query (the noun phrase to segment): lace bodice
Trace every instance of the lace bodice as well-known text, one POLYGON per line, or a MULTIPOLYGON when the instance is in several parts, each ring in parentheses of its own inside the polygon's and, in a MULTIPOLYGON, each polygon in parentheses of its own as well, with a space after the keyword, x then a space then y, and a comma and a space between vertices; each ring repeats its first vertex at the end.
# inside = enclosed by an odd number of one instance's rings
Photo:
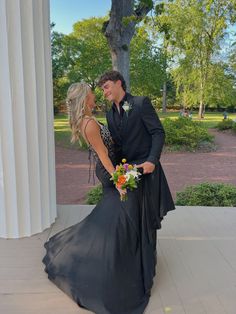
MULTIPOLYGON (((109 156, 113 161, 114 155, 114 150, 112 138, 109 130, 107 126, 100 123, 99 122, 100 127, 100 131, 101 137, 105 146, 107 147, 109 156)), ((99 160, 98 156, 96 152, 91 145, 89 145, 89 149, 92 153, 94 157, 96 162, 99 160)))
MULTIPOLYGON (((111 181, 110 180, 110 174, 107 172, 99 158, 96 152, 93 148, 91 144, 88 145, 89 153, 90 166, 89 169, 89 177, 88 181, 89 183, 91 178, 91 174, 92 174, 94 185, 95 183, 95 167, 96 169, 96 175, 101 183, 106 186, 113 185, 111 181), (92 169, 92 173, 91 172, 92 169)), ((102 124, 99 121, 98 123, 100 127, 100 132, 102 140, 108 151, 108 155, 114 165, 115 159, 114 146, 112 138, 109 130, 107 126, 102 124)))

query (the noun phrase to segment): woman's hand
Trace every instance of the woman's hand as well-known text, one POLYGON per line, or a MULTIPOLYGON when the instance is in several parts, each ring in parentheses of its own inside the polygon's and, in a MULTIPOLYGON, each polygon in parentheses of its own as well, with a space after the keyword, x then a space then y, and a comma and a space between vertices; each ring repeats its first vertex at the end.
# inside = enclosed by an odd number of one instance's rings
POLYGON ((123 198, 127 192, 127 189, 123 189, 116 187, 116 189, 117 189, 119 193, 121 198, 123 198))

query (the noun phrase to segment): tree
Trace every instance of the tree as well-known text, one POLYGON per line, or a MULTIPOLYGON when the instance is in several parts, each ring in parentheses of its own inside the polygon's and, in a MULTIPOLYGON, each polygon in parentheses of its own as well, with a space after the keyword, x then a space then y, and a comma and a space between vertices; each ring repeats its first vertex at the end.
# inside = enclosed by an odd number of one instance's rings
POLYGON ((130 44, 131 40, 134 35, 135 29, 136 24, 144 18, 148 12, 152 9, 153 5, 153 1, 149 0, 139 0, 137 3, 133 0, 112 0, 112 4, 110 14, 110 18, 104 25, 103 29, 106 37, 110 48, 112 60, 112 65, 113 69, 120 71, 123 75, 127 84, 127 88, 129 91, 130 85, 129 71, 130 65, 130 44))
POLYGON ((54 104, 56 105, 65 100, 67 90, 70 84, 82 80, 90 84, 91 88, 95 89, 97 79, 105 70, 111 66, 111 59, 108 45, 101 29, 104 22, 105 18, 92 18, 77 22, 74 25, 74 30, 70 35, 66 35, 59 33, 53 31, 51 39, 52 45, 53 84, 54 94, 54 104))
POLYGON ((191 107, 194 105, 197 107, 200 101, 199 85, 200 85, 199 71, 194 68, 189 60, 184 59, 180 61, 178 67, 172 70, 172 73, 176 87, 176 93, 177 99, 181 106, 182 107, 191 107))
MULTIPOLYGON (((91 18, 75 23, 73 32, 69 35, 59 34, 54 31, 52 45, 54 89, 54 99, 57 104, 64 100, 66 96, 66 91, 69 85, 73 82, 83 80, 88 83, 94 90, 98 78, 107 68, 111 67, 111 58, 109 48, 105 37, 100 31, 105 18, 91 18)), ((138 94, 144 94, 152 98, 156 97, 160 97, 160 90, 163 83, 163 64, 162 55, 159 49, 153 45, 149 32, 149 27, 146 23, 141 26, 136 28, 134 37, 131 42, 131 67, 132 91, 138 94)), ((101 100, 101 94, 96 90, 97 99, 101 100)))
POLYGON ((182 95, 184 100, 191 95, 193 100, 199 103, 199 117, 203 116, 204 109, 207 99, 206 95, 207 85, 209 78, 209 74, 212 69, 211 66, 213 59, 219 51, 221 42, 225 36, 228 25, 235 17, 235 1, 225 0, 198 0, 177 0, 166 5, 164 14, 167 22, 170 27, 170 41, 175 52, 176 61, 181 67, 177 70, 173 71, 176 81, 180 83, 178 93, 182 95))
POLYGON ((164 69, 163 60, 161 52, 158 48, 154 46, 148 32, 148 27, 145 23, 142 26, 137 28, 134 36, 131 42, 130 49, 130 75, 132 82, 132 92, 138 95, 142 95, 144 94, 152 98, 161 96, 161 88, 163 83, 164 77, 164 69))
POLYGON ((71 36, 67 36, 61 33, 53 31, 53 23, 51 26, 52 30, 51 35, 52 57, 53 82, 53 94, 54 106, 56 106, 65 99, 67 89, 70 83, 68 79, 68 74, 75 64, 79 56, 79 44, 77 39, 71 36))
MULTIPOLYGON (((234 76, 228 72, 228 65, 218 62, 220 63, 213 63, 209 64, 208 73, 208 79, 205 85, 205 105, 209 108, 221 108, 232 107, 235 103, 235 94, 236 92, 234 88, 235 80, 234 76)), ((199 103, 200 99, 200 95, 198 91, 198 87, 200 82, 199 72, 194 69, 191 64, 181 64, 185 61, 182 61, 179 66, 173 72, 177 89, 177 98, 181 104, 185 107, 191 107, 199 103)))
POLYGON ((162 112, 166 113, 167 105, 167 92, 168 70, 169 64, 172 59, 172 54, 171 50, 169 50, 170 29, 170 25, 168 23, 165 18, 164 11, 165 6, 164 3, 160 3, 155 6, 155 11, 156 17, 154 21, 153 30, 152 28, 153 34, 153 35, 157 37, 161 35, 161 48, 163 59, 164 79, 162 89, 162 112))
POLYGON ((79 57, 72 71, 70 72, 69 77, 72 80, 84 80, 91 85, 92 89, 95 89, 96 83, 99 76, 106 70, 111 67, 111 58, 109 48, 103 34, 102 29, 103 24, 105 21, 106 17, 101 18, 97 18, 93 17, 93 18, 86 19, 79 21, 73 25, 73 31, 71 35, 75 37, 78 41, 80 46, 79 51, 79 57))
POLYGON ((235 77, 232 75, 228 65, 222 62, 220 63, 210 65, 209 74, 209 78, 206 90, 206 94, 207 106, 212 108, 227 108, 231 109, 236 108, 236 98, 235 81, 235 77))
MULTIPOLYGON (((232 75, 235 79, 236 82, 236 42, 234 38, 234 41, 231 46, 231 50, 230 50, 228 59, 230 60, 228 60, 229 66, 229 70, 232 75)), ((233 35, 236 36, 236 34, 233 35)), ((236 83, 235 86, 236 88, 236 83)))

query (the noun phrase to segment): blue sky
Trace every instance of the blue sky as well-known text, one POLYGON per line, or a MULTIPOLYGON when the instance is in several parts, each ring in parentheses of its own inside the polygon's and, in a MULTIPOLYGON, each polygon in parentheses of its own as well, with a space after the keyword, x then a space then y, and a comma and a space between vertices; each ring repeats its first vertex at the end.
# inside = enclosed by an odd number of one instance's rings
POLYGON ((107 14, 111 7, 111 0, 54 0, 50 0, 50 16, 51 22, 56 23, 55 30, 61 32, 65 34, 69 34, 73 29, 73 24, 77 21, 95 16, 103 16, 107 14))

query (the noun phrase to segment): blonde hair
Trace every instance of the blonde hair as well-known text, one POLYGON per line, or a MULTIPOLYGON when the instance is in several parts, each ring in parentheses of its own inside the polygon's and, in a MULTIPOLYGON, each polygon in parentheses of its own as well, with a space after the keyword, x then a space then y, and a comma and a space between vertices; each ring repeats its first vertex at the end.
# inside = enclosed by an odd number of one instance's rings
POLYGON ((89 85, 83 82, 79 82, 81 83, 74 83, 68 88, 67 95, 67 102, 68 114, 69 122, 71 129, 72 132, 71 141, 73 143, 80 139, 80 124, 85 114, 86 98, 90 90, 90 89, 89 85))

